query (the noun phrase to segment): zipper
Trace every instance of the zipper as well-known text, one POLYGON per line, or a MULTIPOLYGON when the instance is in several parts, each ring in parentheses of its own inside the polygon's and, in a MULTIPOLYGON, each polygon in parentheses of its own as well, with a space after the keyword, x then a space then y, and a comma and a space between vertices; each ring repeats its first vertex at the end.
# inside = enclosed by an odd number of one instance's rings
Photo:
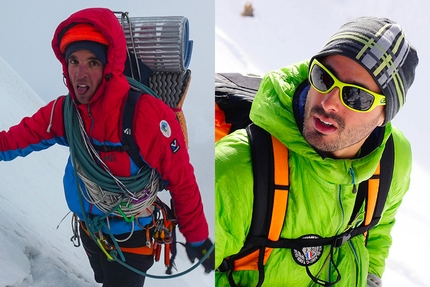
POLYGON ((93 142, 92 140, 91 133, 92 135, 92 130, 94 126, 94 118, 92 116, 90 104, 88 104, 87 112, 88 114, 89 119, 90 117, 91 122, 90 129, 89 127, 88 137, 90 138, 91 142, 93 142))
MULTIPOLYGON (((345 217, 343 205, 342 200, 342 185, 339 185, 338 190, 338 195, 337 193, 339 207, 341 212, 341 222, 335 234, 338 235, 341 229, 344 224, 345 217)), ((330 260, 329 264, 328 273, 328 277, 330 281, 332 280, 331 276, 332 272, 332 264, 330 260)))
MULTIPOLYGON (((342 190, 342 185, 339 185, 338 192, 338 201, 341 213, 341 222, 336 232, 336 234, 339 234, 339 232, 343 232, 342 227, 344 225, 345 219, 345 212, 342 201, 342 194, 343 188, 342 190)), ((354 171, 352 167, 350 167, 349 170, 349 174, 351 177, 351 183, 353 186, 353 190, 351 191, 355 194, 357 191, 355 181, 355 175, 354 171)), ((332 264, 330 262, 328 270, 328 274, 331 281, 332 264)))
POLYGON ((348 244, 348 245, 351 249, 355 259, 356 264, 356 268, 355 285, 357 286, 359 279, 358 281, 359 271, 360 263, 360 259, 358 255, 355 247, 351 239, 350 241, 349 239, 348 244))
MULTIPOLYGON (((348 245, 350 248, 354 256, 356 264, 356 268, 355 285, 357 286, 359 280, 358 279, 359 272, 360 260, 355 247, 352 241, 353 240, 348 240, 348 245)), ((357 189, 355 179, 355 175, 354 171, 352 167, 350 167, 349 171, 351 178, 351 183, 353 186, 353 188, 352 193, 355 194, 357 193, 357 189)), ((352 223, 353 224, 356 226, 359 216, 361 215, 360 212, 357 215, 357 216, 352 223)), ((351 226, 347 227, 350 228, 351 228, 351 226)))
POLYGON ((341 222, 336 232, 336 234, 339 234, 343 225, 344 225, 345 218, 345 214, 342 201, 342 187, 343 186, 339 185, 338 192, 338 201, 341 213, 341 222))

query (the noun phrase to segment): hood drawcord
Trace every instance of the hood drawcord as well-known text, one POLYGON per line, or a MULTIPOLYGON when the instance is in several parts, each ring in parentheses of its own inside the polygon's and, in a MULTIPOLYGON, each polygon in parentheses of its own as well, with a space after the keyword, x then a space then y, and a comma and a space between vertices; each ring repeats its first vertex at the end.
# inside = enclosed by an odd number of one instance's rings
POLYGON ((353 192, 353 194, 357 193, 357 190, 355 180, 355 175, 354 171, 352 167, 351 166, 349 172, 351 176, 351 182, 353 186, 352 194, 353 192))
POLYGON ((52 125, 54 112, 56 104, 60 97, 59 97, 54 101, 51 111, 49 124, 47 128, 47 132, 49 133, 52 125))

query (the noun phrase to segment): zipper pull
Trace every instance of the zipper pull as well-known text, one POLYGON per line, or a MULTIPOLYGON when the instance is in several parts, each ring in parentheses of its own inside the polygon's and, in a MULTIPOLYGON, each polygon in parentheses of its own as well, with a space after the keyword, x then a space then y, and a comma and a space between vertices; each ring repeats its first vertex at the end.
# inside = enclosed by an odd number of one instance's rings
POLYGON ((357 193, 357 190, 355 182, 355 177, 354 170, 352 168, 351 166, 349 172, 351 176, 351 182, 353 186, 352 193, 355 194, 357 193))
POLYGON ((92 116, 90 106, 90 104, 88 104, 87 109, 88 117, 91 118, 92 116))

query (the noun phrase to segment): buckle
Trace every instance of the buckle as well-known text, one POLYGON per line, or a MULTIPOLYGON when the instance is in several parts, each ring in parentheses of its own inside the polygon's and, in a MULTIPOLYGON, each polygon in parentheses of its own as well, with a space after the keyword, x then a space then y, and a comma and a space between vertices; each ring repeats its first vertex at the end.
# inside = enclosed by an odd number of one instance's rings
POLYGON ((335 238, 333 242, 332 246, 336 248, 341 246, 351 238, 351 236, 350 232, 346 232, 348 233, 345 233, 340 236, 335 238))
POLYGON ((221 272, 225 272, 232 271, 234 267, 232 263, 228 260, 231 258, 225 258, 221 263, 217 269, 216 270, 216 271, 221 272))

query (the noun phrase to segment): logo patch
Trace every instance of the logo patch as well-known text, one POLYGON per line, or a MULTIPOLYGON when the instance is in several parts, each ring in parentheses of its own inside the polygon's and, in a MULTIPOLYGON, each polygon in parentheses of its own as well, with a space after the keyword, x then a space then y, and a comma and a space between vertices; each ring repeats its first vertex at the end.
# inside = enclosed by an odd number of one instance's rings
MULTIPOLYGON (((312 265, 318 261, 320 259, 323 252, 323 246, 317 246, 313 247, 303 247, 302 250, 292 249, 292 255, 297 264, 301 265, 302 266, 308 266, 312 265)), ((316 235, 306 235, 301 237, 301 239, 318 239, 322 237, 320 237, 316 235)))
POLYGON ((177 139, 175 139, 170 143, 170 147, 173 153, 176 153, 180 148, 179 143, 178 145, 177 139))
POLYGON ((124 129, 123 133, 127 135, 131 135, 131 129, 129 128, 125 128, 127 129, 124 129))
POLYGON ((111 154, 104 155, 103 158, 104 162, 116 162, 116 155, 113 153, 109 153, 111 154))
POLYGON ((168 123, 166 122, 168 121, 162 120, 160 123, 160 129, 163 135, 167 138, 169 138, 171 135, 171 129, 168 123))

